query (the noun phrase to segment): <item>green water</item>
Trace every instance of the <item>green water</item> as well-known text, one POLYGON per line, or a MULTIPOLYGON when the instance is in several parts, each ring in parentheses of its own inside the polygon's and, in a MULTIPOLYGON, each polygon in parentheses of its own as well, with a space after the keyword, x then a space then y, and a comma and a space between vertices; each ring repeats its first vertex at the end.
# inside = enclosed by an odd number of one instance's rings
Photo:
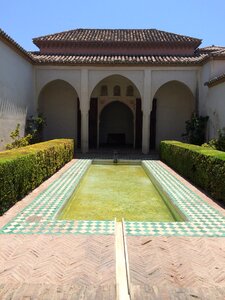
POLYGON ((79 185, 59 216, 59 219, 64 220, 112 220, 116 217, 118 221, 123 218, 128 221, 175 221, 170 211, 162 199, 160 195, 141 166, 135 165, 91 165, 87 172, 81 181, 79 185))

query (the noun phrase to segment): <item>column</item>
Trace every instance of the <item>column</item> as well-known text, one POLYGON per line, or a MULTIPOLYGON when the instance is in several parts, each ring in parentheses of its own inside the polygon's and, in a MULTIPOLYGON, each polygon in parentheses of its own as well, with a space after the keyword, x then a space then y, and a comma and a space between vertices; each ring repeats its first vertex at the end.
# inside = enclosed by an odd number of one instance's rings
POLYGON ((142 130, 142 152, 145 154, 149 153, 149 149, 150 131, 150 114, 152 105, 151 92, 151 70, 145 70, 144 73, 144 92, 142 104, 143 117, 142 130))
POLYGON ((81 120, 81 149, 83 153, 88 152, 89 136, 89 105, 88 86, 88 69, 82 69, 81 72, 81 95, 80 100, 81 120))

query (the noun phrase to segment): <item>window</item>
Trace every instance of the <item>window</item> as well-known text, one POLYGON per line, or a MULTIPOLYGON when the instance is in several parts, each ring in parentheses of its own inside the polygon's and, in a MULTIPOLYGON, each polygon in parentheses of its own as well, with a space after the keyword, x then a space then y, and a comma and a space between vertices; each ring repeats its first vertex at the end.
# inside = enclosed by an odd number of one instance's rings
POLYGON ((133 96, 134 94, 134 90, 132 86, 130 84, 127 88, 127 90, 126 95, 129 96, 133 96))
POLYGON ((114 96, 120 96, 121 94, 120 86, 116 85, 114 88, 113 93, 114 96))
POLYGON ((102 85, 104 86, 101 86, 101 96, 108 96, 108 89, 106 85, 102 85))

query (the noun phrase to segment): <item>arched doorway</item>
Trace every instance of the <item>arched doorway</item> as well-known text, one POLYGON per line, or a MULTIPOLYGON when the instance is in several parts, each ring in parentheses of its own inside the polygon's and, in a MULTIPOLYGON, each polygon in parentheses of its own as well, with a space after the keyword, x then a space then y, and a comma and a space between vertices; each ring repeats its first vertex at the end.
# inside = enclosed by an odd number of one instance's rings
POLYGON ((99 142, 100 146, 129 146, 133 147, 134 143, 134 117, 132 112, 130 108, 125 104, 118 101, 114 101, 109 104, 105 106, 100 115, 99 132, 99 142))
POLYGON ((61 80, 54 80, 46 85, 42 90, 39 96, 38 101, 38 112, 43 115, 46 121, 46 125, 43 130, 43 140, 48 140, 58 138, 73 138, 76 142, 76 146, 79 146, 80 142, 80 116, 79 103, 78 96, 75 90, 70 84, 65 81, 61 80))
POLYGON ((142 144, 142 111, 140 94, 136 86, 126 77, 119 75, 112 75, 100 81, 96 86, 92 92, 90 101, 89 120, 89 148, 97 148, 101 146, 111 146, 117 144, 138 148, 141 148, 142 144))
POLYGON ((182 135, 185 131, 185 121, 189 120, 191 116, 195 109, 195 100, 193 95, 191 91, 184 83, 177 81, 170 81, 160 87, 154 96, 153 109, 151 113, 151 121, 150 123, 154 130, 151 130, 150 143, 150 148, 154 148, 151 146, 155 143, 157 149, 161 140, 182 140, 182 135), (155 142, 154 139, 154 134, 155 136, 155 142))

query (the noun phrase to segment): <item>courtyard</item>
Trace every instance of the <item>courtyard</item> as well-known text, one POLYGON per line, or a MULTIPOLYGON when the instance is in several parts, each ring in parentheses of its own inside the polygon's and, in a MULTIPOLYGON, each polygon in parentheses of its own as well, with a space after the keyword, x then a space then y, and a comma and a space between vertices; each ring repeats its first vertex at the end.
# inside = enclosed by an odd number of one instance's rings
POLYGON ((185 222, 166 223, 144 222, 131 222, 124 220, 122 226, 114 220, 108 221, 61 221, 55 219, 56 213, 61 205, 66 193, 70 193, 71 184, 70 179, 77 185, 78 179, 90 163, 90 158, 73 159, 65 166, 2 216, 0 220, 1 227, 0 232, 1 245, 0 256, 0 293, 1 299, 66 299, 117 299, 170 299, 224 299, 225 295, 225 259, 224 255, 225 241, 224 210, 207 196, 157 159, 144 161, 154 170, 155 176, 161 177, 161 183, 169 187, 174 194, 173 202, 182 198, 187 200, 187 205, 182 201, 181 209, 189 220, 185 222), (54 197, 54 193, 58 196, 58 204, 54 197), (71 177, 71 173, 78 175, 71 177), (41 201, 42 205, 37 205, 41 201))
MULTIPOLYGON (((0 29, 0 264, 0 300, 42 299, 47 300, 61 299, 174 300, 225 300, 225 290, 225 108, 224 104, 225 84, 225 47, 212 45, 206 46, 200 38, 180 34, 144 26, 144 29, 98 29, 78 28, 50 33, 39 30, 33 39, 32 50, 26 50, 4 31, 0 29)), ((78 19, 80 12, 71 9, 75 14, 73 21, 78 19)), ((41 9, 37 23, 41 26, 40 16, 45 17, 41 9)), ((174 21, 183 16, 183 12, 175 15, 174 21)), ((34 8, 26 17, 32 16, 33 24, 34 8)), ((97 18, 102 22, 105 11, 97 18)), ((174 13, 169 6, 166 15, 174 13)), ((188 30, 192 23, 188 14, 188 30)), ((136 7, 132 22, 137 19, 136 7)), ((198 16, 199 21, 202 14, 202 4, 198 16)), ((93 8, 92 16, 99 15, 93 8)), ((216 19, 221 10, 216 9, 216 19)), ((62 4, 60 11, 68 6, 62 4)), ((47 23, 52 15, 52 6, 47 23)), ((207 16, 207 35, 209 34, 207 16)), ((216 4, 210 7, 210 13, 216 4)), ((67 9, 66 16, 71 12, 67 9)))

